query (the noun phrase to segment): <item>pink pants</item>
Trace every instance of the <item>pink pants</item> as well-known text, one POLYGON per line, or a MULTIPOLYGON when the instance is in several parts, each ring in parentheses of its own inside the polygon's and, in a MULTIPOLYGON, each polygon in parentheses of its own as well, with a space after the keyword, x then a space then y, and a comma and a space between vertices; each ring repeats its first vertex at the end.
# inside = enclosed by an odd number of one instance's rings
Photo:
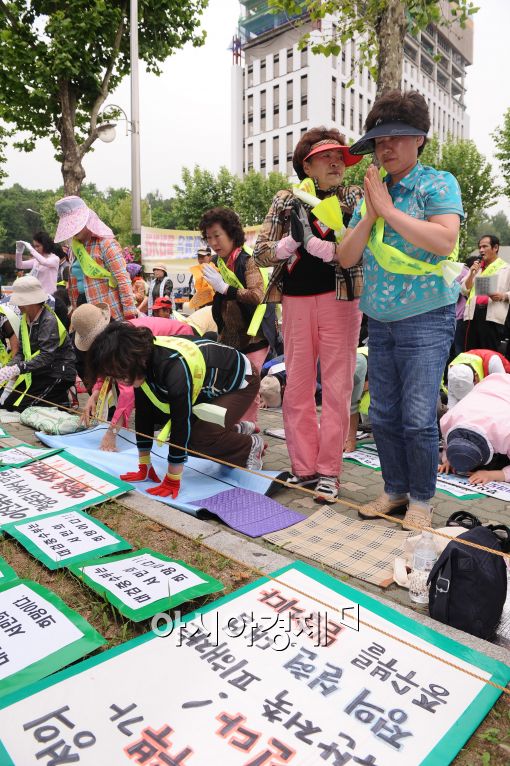
POLYGON ((287 382, 283 402, 283 414, 287 446, 293 472, 300 477, 316 474, 338 476, 341 468, 343 449, 349 426, 349 412, 361 318, 357 301, 337 301, 334 292, 311 296, 283 296, 283 325, 284 347, 287 382), (320 360, 322 392, 322 414, 319 428, 315 400, 318 358, 320 360))
MULTIPOLYGON (((256 372, 260 375, 261 368, 266 358, 269 349, 267 346, 262 349, 247 353, 246 355, 252 366, 253 372, 256 372)), ((246 413, 243 416, 243 420, 249 421, 258 424, 258 418, 260 403, 260 394, 258 393, 246 413)))

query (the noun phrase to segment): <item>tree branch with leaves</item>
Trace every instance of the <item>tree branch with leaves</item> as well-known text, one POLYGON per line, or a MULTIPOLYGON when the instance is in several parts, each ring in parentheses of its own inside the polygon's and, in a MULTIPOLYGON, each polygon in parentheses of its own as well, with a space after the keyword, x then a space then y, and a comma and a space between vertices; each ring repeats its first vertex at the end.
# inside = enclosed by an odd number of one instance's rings
MULTIPOLYGON (((0 117, 8 131, 27 134, 15 141, 14 146, 24 151, 33 151, 37 139, 50 138, 56 150, 56 158, 61 164, 66 194, 78 194, 86 174, 82 161, 97 139, 101 118, 101 109, 109 95, 130 71, 129 42, 129 0, 74 0, 70 3, 63 0, 0 0, 0 117)), ((139 55, 149 72, 159 75, 161 63, 187 42, 199 47, 205 41, 205 32, 198 29, 201 17, 208 0, 139 0, 139 55)))
POLYGON ((405 37, 407 32, 414 34, 431 23, 441 26, 459 25, 462 29, 470 17, 478 10, 471 0, 269 0, 270 7, 277 13, 285 12, 296 27, 311 22, 312 30, 304 32, 299 43, 301 48, 309 46, 313 54, 338 55, 348 42, 356 41, 357 54, 356 63, 360 71, 367 67, 376 81, 378 96, 387 90, 401 87, 405 37), (302 22, 293 18, 302 15, 302 22))

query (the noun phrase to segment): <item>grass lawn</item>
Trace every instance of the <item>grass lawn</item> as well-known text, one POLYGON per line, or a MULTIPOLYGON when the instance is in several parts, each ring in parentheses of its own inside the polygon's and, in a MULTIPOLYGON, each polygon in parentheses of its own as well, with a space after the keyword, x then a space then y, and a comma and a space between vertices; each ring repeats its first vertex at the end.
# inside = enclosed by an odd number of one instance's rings
MULTIPOLYGON (((238 562, 210 550, 199 540, 193 540, 168 529, 115 501, 110 501, 92 508, 87 511, 126 539, 134 549, 148 547, 171 557, 178 558, 220 580, 225 586, 224 593, 228 593, 258 578, 258 573, 238 562)), ((115 608, 79 581, 65 569, 50 571, 31 556, 13 539, 4 536, 0 541, 0 554, 14 569, 20 578, 31 579, 54 591, 68 606, 77 611, 107 639, 107 644, 97 651, 112 647, 150 630, 150 620, 138 623, 131 622, 118 613, 115 608)), ((454 762, 457 766, 507 766, 510 762, 510 697, 503 695, 454 762)), ((183 615, 213 600, 223 594, 212 594, 181 605, 180 610, 183 615)))

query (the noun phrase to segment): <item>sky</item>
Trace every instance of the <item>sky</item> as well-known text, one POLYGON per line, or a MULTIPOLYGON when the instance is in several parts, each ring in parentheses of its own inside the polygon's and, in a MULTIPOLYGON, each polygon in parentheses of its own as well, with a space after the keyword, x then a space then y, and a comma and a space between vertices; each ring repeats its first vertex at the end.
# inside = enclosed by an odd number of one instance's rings
MULTIPOLYGON (((232 58, 229 46, 236 29, 240 11, 238 0, 210 0, 201 25, 207 30, 207 42, 201 49, 188 45, 163 64, 163 74, 159 77, 140 71, 140 127, 142 195, 159 190, 164 197, 172 196, 172 184, 179 183, 182 166, 192 167, 196 164, 216 172, 221 165, 230 165, 230 79, 232 58)), ((478 0, 479 10, 475 17, 474 64, 468 68, 466 103, 470 121, 470 136, 484 155, 496 165, 493 154, 494 146, 490 134, 502 121, 504 112, 510 105, 508 78, 510 71, 510 0, 478 0)), ((87 156, 84 163, 88 182, 94 182, 101 189, 130 186, 130 137, 125 135, 124 123, 119 123, 116 141, 107 145, 97 140, 95 151, 87 156)), ((33 153, 25 154, 11 148, 7 150, 6 186, 17 182, 29 188, 57 188, 62 182, 59 164, 53 158, 53 150, 49 141, 39 140, 33 153)), ((119 104, 129 115, 130 105, 129 80, 125 79, 118 90, 107 100, 107 104, 119 104)), ((502 209, 510 216, 510 201, 503 199, 490 212, 502 209)))

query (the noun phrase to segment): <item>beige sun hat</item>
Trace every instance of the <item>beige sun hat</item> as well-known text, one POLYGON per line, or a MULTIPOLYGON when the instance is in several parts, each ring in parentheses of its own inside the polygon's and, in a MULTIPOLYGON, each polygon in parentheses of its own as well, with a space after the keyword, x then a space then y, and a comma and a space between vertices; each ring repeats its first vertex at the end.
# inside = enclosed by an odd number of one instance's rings
POLYGON ((74 342, 76 347, 79 351, 87 351, 90 347, 97 336, 110 324, 111 314, 109 305, 105 303, 92 304, 86 303, 78 307, 72 314, 70 330, 75 332, 74 342))
POLYGON ((282 403, 281 388, 280 381, 273 375, 267 375, 260 381, 260 396, 268 408, 269 407, 279 407, 282 403))
POLYGON ((16 279, 13 285, 12 293, 10 297, 10 302, 18 306, 24 306, 33 305, 46 302, 48 298, 48 294, 44 290, 39 280, 35 277, 27 275, 16 279))

